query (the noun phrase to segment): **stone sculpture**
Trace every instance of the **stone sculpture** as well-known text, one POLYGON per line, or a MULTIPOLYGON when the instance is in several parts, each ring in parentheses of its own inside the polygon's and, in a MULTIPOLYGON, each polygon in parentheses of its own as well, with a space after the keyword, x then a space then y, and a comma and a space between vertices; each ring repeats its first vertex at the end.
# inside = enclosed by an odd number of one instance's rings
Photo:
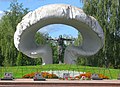
POLYGON ((47 25, 54 24, 63 24, 71 26, 75 28, 80 32, 81 32, 83 39, 83 41, 82 45, 78 46, 70 46, 66 48, 64 57, 64 61, 65 63, 74 64, 78 56, 88 56, 93 55, 96 53, 102 48, 104 39, 103 31, 101 27, 95 18, 91 16, 89 16, 84 13, 82 9, 70 5, 62 4, 50 4, 52 5, 47 5, 39 8, 35 10, 30 12, 26 15, 23 18, 21 22, 17 25, 17 29, 14 35, 14 42, 15 46, 18 50, 22 52, 26 55, 33 58, 42 57, 44 63, 48 64, 52 63, 52 52, 51 48, 47 45, 37 45, 35 42, 34 37, 37 31, 41 28, 47 25))

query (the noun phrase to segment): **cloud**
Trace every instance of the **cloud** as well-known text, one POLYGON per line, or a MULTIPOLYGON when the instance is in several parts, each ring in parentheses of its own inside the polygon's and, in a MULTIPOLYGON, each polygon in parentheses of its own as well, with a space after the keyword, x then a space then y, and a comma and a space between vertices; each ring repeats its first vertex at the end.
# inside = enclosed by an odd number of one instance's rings
POLYGON ((59 35, 64 35, 62 36, 67 35, 68 35, 76 38, 78 35, 78 31, 74 28, 70 26, 62 24, 53 24, 46 26, 40 29, 39 32, 46 34, 50 34, 48 35, 52 37, 52 38, 56 38, 57 37, 58 39, 59 35))
POLYGON ((44 27, 39 30, 39 32, 43 33, 47 33, 56 32, 60 30, 57 28, 59 24, 51 24, 53 25, 49 25, 44 27))
POLYGON ((5 13, 2 11, 0 11, 0 14, 5 13))
POLYGON ((4 14, 4 11, 0 11, 0 20, 1 18, 4 14))

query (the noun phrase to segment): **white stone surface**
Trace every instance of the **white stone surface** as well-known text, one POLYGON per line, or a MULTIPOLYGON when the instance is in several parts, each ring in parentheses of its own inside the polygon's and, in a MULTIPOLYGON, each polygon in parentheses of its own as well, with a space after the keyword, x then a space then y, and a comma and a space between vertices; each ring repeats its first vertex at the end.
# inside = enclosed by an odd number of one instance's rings
POLYGON ((17 25, 17 29, 14 35, 14 42, 15 46, 18 50, 22 52, 26 55, 33 58, 42 57, 43 61, 47 64, 52 63, 52 52, 51 48, 47 45, 44 45, 40 46, 35 43, 34 37, 37 31, 41 28, 47 25, 52 24, 65 24, 71 26, 75 28, 79 31, 81 32, 83 38, 83 42, 81 46, 71 46, 66 48, 65 52, 64 61, 65 63, 74 64, 78 56, 88 56, 93 55, 99 51, 102 48, 104 39, 103 31, 101 27, 95 18, 91 16, 86 15, 83 11, 82 9, 70 5, 62 4, 50 4, 52 5, 47 5, 39 8, 34 11, 30 12, 26 15, 23 18, 21 22, 17 25))
POLYGON ((63 78, 63 73, 69 73, 70 75, 70 77, 80 76, 78 75, 85 73, 85 72, 72 71, 66 70, 61 70, 55 71, 49 70, 51 71, 41 71, 43 72, 47 72, 51 74, 55 74, 59 77, 63 78))

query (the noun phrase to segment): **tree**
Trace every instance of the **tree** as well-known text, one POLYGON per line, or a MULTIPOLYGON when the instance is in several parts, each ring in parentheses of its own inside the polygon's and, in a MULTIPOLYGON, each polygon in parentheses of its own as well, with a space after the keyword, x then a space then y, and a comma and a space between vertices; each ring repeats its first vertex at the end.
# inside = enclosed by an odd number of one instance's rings
POLYGON ((18 52, 14 46, 14 42, 13 44, 14 40, 13 42, 14 33, 16 29, 17 24, 19 23, 24 15, 29 12, 27 8, 25 9, 24 10, 23 5, 18 3, 17 0, 13 0, 15 1, 11 2, 10 6, 9 11, 5 11, 5 15, 1 18, 0 23, 0 37, 1 35, 0 40, 0 48, 3 61, 2 59, 0 62, 3 62, 4 65, 6 63, 10 65, 15 65, 16 58, 18 54, 18 52))
POLYGON ((38 45, 42 45, 47 43, 47 40, 48 34, 43 34, 39 32, 38 31, 35 35, 35 41, 38 45))
POLYGON ((81 36, 80 32, 78 32, 78 37, 79 38, 75 39, 74 44, 76 46, 78 46, 82 44, 82 39, 83 41, 82 34, 81 36))
POLYGON ((17 66, 21 66, 22 64, 22 54, 23 53, 19 52, 17 57, 16 64, 17 66))
POLYGON ((85 0, 84 4, 84 8, 83 8, 85 12, 89 15, 94 16, 99 22, 103 29, 105 38, 104 42, 104 46, 102 50, 100 51, 99 52, 99 53, 94 56, 91 57, 94 59, 98 58, 98 61, 103 61, 103 62, 107 60, 107 63, 108 61, 110 65, 111 63, 111 66, 115 68, 116 67, 120 66, 120 63, 117 62, 120 62, 120 56, 119 52, 120 54, 119 48, 120 50, 120 43, 118 39, 118 38, 120 39, 119 35, 116 33, 120 31, 120 0, 85 0), (116 39, 117 37, 117 41, 116 39))

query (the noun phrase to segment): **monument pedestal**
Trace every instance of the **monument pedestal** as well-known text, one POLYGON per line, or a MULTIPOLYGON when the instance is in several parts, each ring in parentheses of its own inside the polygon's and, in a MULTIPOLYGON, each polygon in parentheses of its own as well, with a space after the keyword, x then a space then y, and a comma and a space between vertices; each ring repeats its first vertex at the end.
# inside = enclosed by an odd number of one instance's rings
POLYGON ((34 81, 45 81, 47 80, 43 78, 41 79, 34 79, 34 81))
POLYGON ((13 80, 14 79, 12 73, 7 72, 5 73, 4 74, 4 78, 1 78, 1 80, 13 80))
POLYGON ((33 77, 34 81, 46 81, 46 79, 42 77, 43 76, 39 73, 36 73, 34 79, 33 77))
POLYGON ((13 80, 13 78, 1 78, 1 80, 13 80))
POLYGON ((91 79, 94 80, 104 80, 98 76, 98 74, 92 74, 91 79))

